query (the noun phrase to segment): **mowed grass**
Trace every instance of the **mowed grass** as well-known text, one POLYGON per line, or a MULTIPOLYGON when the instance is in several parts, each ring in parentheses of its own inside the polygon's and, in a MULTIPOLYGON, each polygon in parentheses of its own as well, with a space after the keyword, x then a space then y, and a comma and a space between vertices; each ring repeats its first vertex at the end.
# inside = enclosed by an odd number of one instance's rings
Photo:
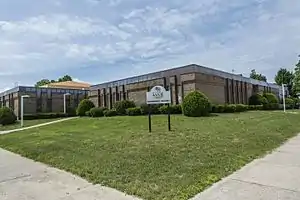
MULTIPOLYGON (((22 127, 27 127, 40 124, 49 122, 58 120, 60 119, 38 119, 36 120, 24 120, 24 126, 22 127)), ((21 125, 20 121, 19 121, 14 124, 4 126, 0 125, 0 131, 3 131, 17 129, 22 128, 21 125)))
POLYGON ((296 135, 300 130, 299 122, 300 114, 294 114, 279 112, 264 112, 250 112, 238 114, 224 114, 216 117, 196 118, 188 118, 181 116, 171 116, 172 132, 167 132, 167 116, 153 116, 153 132, 149 134, 147 117, 120 117, 93 119, 89 118, 81 118, 43 127, 36 129, 32 129, 12 134, 0 136, 0 146, 4 148, 28 157, 74 173, 92 182, 115 188, 129 194, 138 196, 144 199, 153 199, 157 200, 166 199, 170 200, 187 199, 202 191, 213 183, 230 174, 254 159, 277 147, 289 138, 296 135))

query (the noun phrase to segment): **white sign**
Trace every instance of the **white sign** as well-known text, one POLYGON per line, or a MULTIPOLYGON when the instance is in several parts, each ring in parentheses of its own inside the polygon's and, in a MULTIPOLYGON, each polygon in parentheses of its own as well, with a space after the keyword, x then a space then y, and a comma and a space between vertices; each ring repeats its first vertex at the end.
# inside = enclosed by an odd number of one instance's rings
POLYGON ((146 96, 147 104, 166 104, 171 103, 171 96, 170 91, 166 91, 164 87, 160 86, 155 86, 148 92, 147 92, 146 96))

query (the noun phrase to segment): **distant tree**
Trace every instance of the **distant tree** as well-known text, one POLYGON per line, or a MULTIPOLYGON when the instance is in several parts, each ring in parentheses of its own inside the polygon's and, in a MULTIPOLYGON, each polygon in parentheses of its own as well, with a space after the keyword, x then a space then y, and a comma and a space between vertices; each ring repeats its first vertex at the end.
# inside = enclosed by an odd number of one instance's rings
MULTIPOLYGON (((293 94, 296 95, 299 93, 300 93, 300 59, 297 64, 296 64, 294 76, 293 80, 293 84, 292 91, 293 89, 293 94)), ((300 58, 300 55, 299 56, 300 58)))
POLYGON ((39 81, 35 84, 35 87, 38 87, 49 84, 51 82, 47 79, 43 79, 39 81))
POLYGON ((265 76, 261 74, 257 73, 255 69, 252 69, 250 74, 250 78, 262 81, 267 82, 267 80, 266 76, 265 76))
POLYGON ((35 87, 40 87, 44 85, 46 85, 50 83, 60 82, 71 81, 73 80, 71 76, 67 75, 66 75, 62 77, 57 80, 51 80, 51 81, 48 79, 43 79, 39 81, 35 84, 35 87))
POLYGON ((59 78, 57 82, 63 82, 68 81, 72 81, 72 77, 68 75, 66 75, 64 76, 60 78, 59 78))
POLYGON ((292 88, 293 86, 294 73, 284 68, 280 68, 276 75, 275 76, 275 80, 276 84, 280 85, 285 84, 287 85, 289 92, 289 94, 293 96, 292 94, 293 94, 292 88))

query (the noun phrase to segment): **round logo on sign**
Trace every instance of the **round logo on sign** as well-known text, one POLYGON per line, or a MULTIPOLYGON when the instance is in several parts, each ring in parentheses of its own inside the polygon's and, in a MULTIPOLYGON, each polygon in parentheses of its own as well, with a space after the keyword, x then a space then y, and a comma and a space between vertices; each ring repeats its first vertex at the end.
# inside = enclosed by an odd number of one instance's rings
POLYGON ((160 87, 155 87, 153 93, 152 91, 152 96, 157 99, 159 99, 163 98, 163 92, 160 87))

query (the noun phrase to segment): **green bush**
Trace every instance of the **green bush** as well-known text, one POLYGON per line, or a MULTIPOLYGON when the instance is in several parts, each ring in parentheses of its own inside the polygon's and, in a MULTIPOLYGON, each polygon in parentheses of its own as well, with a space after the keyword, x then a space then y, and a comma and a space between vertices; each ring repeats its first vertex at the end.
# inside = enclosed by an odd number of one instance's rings
POLYGON ((91 117, 91 112, 90 111, 86 111, 85 114, 86 115, 84 116, 91 117))
POLYGON ((236 112, 244 112, 248 110, 248 107, 246 105, 242 104, 236 104, 236 112))
MULTIPOLYGON (((159 107, 159 113, 162 114, 168 114, 168 106, 166 105, 162 105, 164 106, 159 107)), ((170 108, 170 112, 171 114, 171 110, 170 108)))
POLYGON ((71 116, 67 113, 68 114, 62 113, 38 113, 36 114, 24 114, 23 118, 24 120, 28 120, 45 119, 49 119, 62 118, 69 117, 71 116))
POLYGON ((279 103, 279 99, 277 98, 275 94, 271 93, 264 93, 263 96, 264 97, 267 99, 268 103, 273 104, 278 104, 279 103))
POLYGON ((287 98, 285 99, 286 109, 294 109, 295 105, 295 101, 291 98, 287 98))
POLYGON ((93 117, 103 117, 104 116, 104 112, 105 108, 98 107, 96 108, 97 107, 93 108, 89 111, 90 116, 93 117))
POLYGON ((86 116, 86 112, 92 110, 90 109, 95 107, 95 106, 93 102, 87 99, 85 99, 80 102, 76 111, 76 114, 79 116, 86 116))
POLYGON ((267 98, 266 98, 262 95, 258 93, 259 94, 256 94, 252 95, 249 99, 249 105, 263 105, 268 103, 268 102, 267 98))
POLYGON ((236 112, 236 105, 234 104, 227 104, 229 105, 225 105, 224 108, 224 112, 227 113, 232 113, 236 112))
POLYGON ((182 110, 185 116, 193 117, 208 116, 209 116, 211 109, 211 104, 208 98, 202 93, 197 91, 192 91, 194 92, 190 92, 184 99, 182 105, 182 110))
POLYGON ((104 110, 104 116, 107 117, 111 117, 119 115, 118 114, 116 110, 114 109, 110 109, 112 110, 104 110))
POLYGON ((7 125, 16 123, 17 119, 16 115, 14 113, 10 108, 6 107, 1 107, 0 110, 0 124, 4 126, 7 125))
POLYGON ((118 115, 125 115, 126 113, 126 109, 135 107, 136 106, 134 102, 132 101, 126 100, 122 100, 124 101, 119 101, 114 104, 114 108, 116 111, 118 115))
POLYGON ((248 108, 248 110, 263 110, 263 105, 249 105, 248 108))
POLYGON ((182 107, 179 103, 178 105, 174 105, 170 106, 171 110, 171 113, 174 114, 182 114, 182 107))
POLYGON ((267 103, 269 104, 264 104, 263 106, 263 110, 278 110, 279 108, 279 103, 267 103))
POLYGON ((140 107, 135 107, 133 108, 128 108, 126 111, 127 115, 130 116, 138 116, 142 114, 141 109, 140 107))
POLYGON ((216 113, 224 113, 225 111, 225 105, 217 105, 216 108, 216 113))
POLYGON ((147 104, 143 104, 140 106, 141 112, 142 115, 147 115, 149 111, 149 105, 147 104))

